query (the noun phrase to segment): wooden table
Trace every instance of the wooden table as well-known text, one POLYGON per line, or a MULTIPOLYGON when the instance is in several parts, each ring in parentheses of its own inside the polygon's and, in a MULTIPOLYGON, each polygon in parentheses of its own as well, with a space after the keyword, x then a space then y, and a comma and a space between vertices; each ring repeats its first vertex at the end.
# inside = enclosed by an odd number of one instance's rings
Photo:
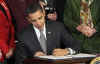
POLYGON ((89 57, 85 58, 73 58, 61 60, 53 60, 47 59, 33 58, 29 58, 25 59, 24 64, 74 64, 85 63, 89 64, 89 62, 95 57, 89 57))

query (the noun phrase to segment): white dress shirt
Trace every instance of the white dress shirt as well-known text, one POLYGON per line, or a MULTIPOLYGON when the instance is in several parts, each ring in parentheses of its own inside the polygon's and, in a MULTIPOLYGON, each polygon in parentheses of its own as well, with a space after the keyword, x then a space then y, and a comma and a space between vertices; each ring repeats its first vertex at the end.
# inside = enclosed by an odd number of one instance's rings
MULTIPOLYGON (((33 27, 36 33, 38 39, 39 41, 40 35, 40 30, 34 26, 33 27)), ((46 29, 45 24, 43 28, 43 33, 47 41, 46 34, 46 29)))

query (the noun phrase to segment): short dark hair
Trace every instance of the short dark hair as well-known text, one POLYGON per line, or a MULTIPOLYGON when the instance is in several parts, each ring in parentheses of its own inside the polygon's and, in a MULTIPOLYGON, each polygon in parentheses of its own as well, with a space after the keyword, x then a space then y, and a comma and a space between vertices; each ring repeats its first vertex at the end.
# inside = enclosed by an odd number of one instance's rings
POLYGON ((41 5, 39 4, 41 3, 31 3, 33 4, 29 5, 30 6, 26 8, 25 13, 26 16, 31 13, 34 13, 39 10, 42 12, 43 12, 43 9, 41 5))

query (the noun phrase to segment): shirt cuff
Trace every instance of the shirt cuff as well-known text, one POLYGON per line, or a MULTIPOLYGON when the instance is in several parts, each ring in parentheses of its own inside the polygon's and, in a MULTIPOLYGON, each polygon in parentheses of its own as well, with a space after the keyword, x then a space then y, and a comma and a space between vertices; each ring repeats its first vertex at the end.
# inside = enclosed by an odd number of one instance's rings
POLYGON ((76 51, 70 48, 66 48, 69 50, 69 54, 71 55, 76 53, 76 51))

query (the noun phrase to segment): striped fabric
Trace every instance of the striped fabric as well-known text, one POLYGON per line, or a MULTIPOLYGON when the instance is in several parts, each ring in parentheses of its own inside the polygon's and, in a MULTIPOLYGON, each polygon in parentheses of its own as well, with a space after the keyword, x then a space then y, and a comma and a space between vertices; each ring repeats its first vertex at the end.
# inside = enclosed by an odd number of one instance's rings
POLYGON ((89 26, 92 28, 94 27, 92 18, 90 8, 91 3, 92 5, 93 0, 81 0, 81 4, 80 13, 80 20, 81 24, 89 26))

